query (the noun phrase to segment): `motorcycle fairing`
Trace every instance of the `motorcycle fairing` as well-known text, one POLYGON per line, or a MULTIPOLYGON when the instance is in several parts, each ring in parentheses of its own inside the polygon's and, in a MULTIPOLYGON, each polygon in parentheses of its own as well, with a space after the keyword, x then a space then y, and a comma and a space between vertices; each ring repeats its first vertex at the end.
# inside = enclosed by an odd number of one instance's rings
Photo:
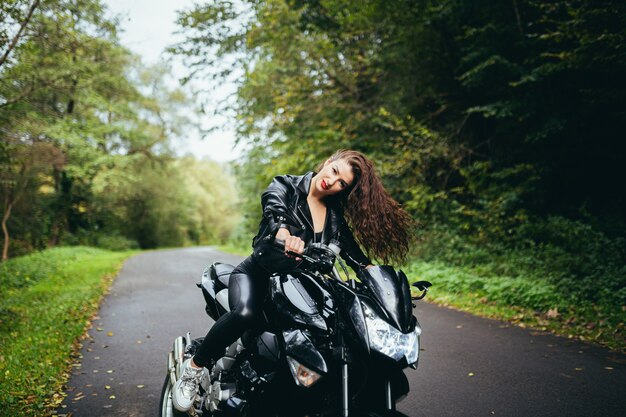
POLYGON ((256 351, 258 355, 267 360, 273 362, 279 361, 281 355, 279 343, 277 336, 273 333, 267 331, 260 334, 256 340, 256 351))
POLYGON ((217 304, 215 298, 216 295, 214 286, 214 282, 211 278, 211 268, 213 268, 213 264, 211 267, 207 268, 203 271, 201 282, 197 286, 201 288, 206 305, 205 310, 209 316, 215 320, 219 317, 218 309, 217 304))
POLYGON ((325 332, 327 328, 326 322, 320 314, 319 308, 298 279, 290 274, 278 276, 274 276, 270 278, 270 289, 271 299, 279 316, 291 322, 309 327, 313 327, 325 332))
POLYGON ((301 329, 283 331, 283 336, 285 343, 285 354, 292 357, 310 369, 311 369, 324 376, 328 371, 327 365, 321 354, 312 342, 301 329))
POLYGON ((384 265, 371 267, 362 271, 364 283, 376 300, 386 312, 391 322, 401 331, 405 333, 411 330, 411 326, 413 321, 410 289, 407 277, 401 270, 396 272, 391 266, 384 265))
POLYGON ((334 289, 335 297, 337 298, 336 302, 345 310, 350 321, 354 328, 354 334, 368 355, 370 352, 370 347, 365 318, 362 309, 360 300, 356 293, 346 286, 336 281, 329 281, 329 283, 334 289))

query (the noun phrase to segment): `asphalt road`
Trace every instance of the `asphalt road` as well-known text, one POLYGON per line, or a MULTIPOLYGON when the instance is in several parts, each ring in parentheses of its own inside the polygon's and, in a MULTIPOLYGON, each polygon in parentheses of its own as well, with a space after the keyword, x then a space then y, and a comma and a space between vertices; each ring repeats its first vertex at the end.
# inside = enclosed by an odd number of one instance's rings
MULTIPOLYGON (((502 322, 484 319, 419 301, 415 312, 423 328, 419 370, 407 370, 412 392, 398 407, 409 416, 506 416, 563 417, 626 416, 626 356, 586 344, 519 328, 502 322)), ((159 396, 166 370, 166 356, 175 337, 188 331, 195 337, 204 335, 212 323, 205 313, 202 292, 195 286, 204 267, 215 261, 237 264, 241 257, 224 254, 209 248, 190 248, 143 253, 128 260, 104 301, 81 351, 81 362, 75 365, 65 401, 57 413, 71 416, 158 416, 159 396)))

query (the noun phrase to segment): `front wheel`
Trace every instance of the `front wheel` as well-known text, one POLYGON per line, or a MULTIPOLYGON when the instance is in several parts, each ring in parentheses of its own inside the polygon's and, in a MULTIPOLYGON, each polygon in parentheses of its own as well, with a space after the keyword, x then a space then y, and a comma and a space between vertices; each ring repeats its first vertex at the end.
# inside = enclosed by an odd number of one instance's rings
POLYGON ((173 387, 169 375, 166 376, 162 389, 160 397, 159 417, 183 417, 187 416, 187 413, 180 412, 174 408, 172 401, 172 389, 173 387))

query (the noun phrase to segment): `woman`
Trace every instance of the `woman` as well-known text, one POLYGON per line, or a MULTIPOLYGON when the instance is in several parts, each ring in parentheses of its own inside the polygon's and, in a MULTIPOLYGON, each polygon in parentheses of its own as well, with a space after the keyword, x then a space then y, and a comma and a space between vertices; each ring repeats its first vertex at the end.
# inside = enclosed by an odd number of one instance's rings
POLYGON ((356 241, 360 242, 368 253, 385 262, 403 259, 408 251, 411 221, 410 217, 387 193, 375 171, 372 163, 364 154, 349 150, 340 150, 319 166, 317 173, 310 172, 302 176, 276 176, 262 196, 263 218, 253 244, 254 252, 233 270, 229 282, 229 304, 232 310, 220 318, 210 330, 193 358, 185 361, 181 378, 175 384, 172 397, 174 407, 183 412, 191 409, 203 369, 222 356, 226 347, 238 339, 246 329, 251 327, 261 309, 271 273, 297 267, 299 258, 287 255, 288 252, 303 253, 305 246, 313 241, 327 244, 332 240, 339 243, 341 255, 355 271, 371 266, 371 261, 362 251, 356 241), (274 238, 285 241, 284 252, 276 248, 273 244, 274 238), (344 214, 352 228, 352 232, 344 218, 344 214))

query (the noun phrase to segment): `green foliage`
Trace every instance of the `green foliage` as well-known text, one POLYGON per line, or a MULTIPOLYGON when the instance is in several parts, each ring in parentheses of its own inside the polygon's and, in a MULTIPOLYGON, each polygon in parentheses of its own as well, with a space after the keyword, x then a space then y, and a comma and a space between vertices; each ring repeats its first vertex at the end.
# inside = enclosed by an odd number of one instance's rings
MULTIPOLYGON (((478 267, 458 266, 451 266, 447 263, 416 261, 405 268, 411 280, 425 279, 434 283, 427 298, 431 301, 496 319, 510 321, 520 326, 552 331, 563 336, 596 342, 618 351, 626 351, 626 336, 624 326, 626 314, 621 307, 607 300, 595 302, 589 297, 574 297, 563 292, 561 288, 548 280, 520 272, 514 277, 510 276, 494 275, 478 267)), ((593 296, 595 288, 586 288, 588 294, 593 296)))
POLYGON ((504 305, 515 306, 542 311, 546 311, 551 308, 565 308, 567 303, 556 286, 544 279, 526 276, 520 274, 516 277, 503 275, 491 276, 485 276, 484 269, 477 273, 468 268, 455 268, 439 262, 416 262, 408 266, 406 271, 409 275, 427 279, 434 283, 433 291, 451 294, 472 294, 478 298, 483 297, 490 301, 496 301, 504 305))
POLYGON ((1 415, 13 415, 36 416, 47 415, 59 405, 63 398, 58 392, 69 377, 69 368, 72 362, 71 356, 76 350, 76 342, 84 332, 91 316, 97 311, 101 297, 108 287, 112 276, 131 252, 110 252, 94 248, 77 247, 73 248, 57 248, 8 261, 0 265, 0 343, 2 350, 0 357, 0 393, 1 415))
MULTIPOLYGON (((626 284, 626 246, 622 237, 611 238, 584 223, 573 221, 560 217, 551 217, 547 219, 532 219, 516 229, 516 234, 508 240, 473 241, 450 228, 437 227, 422 231, 423 244, 419 245, 417 255, 423 260, 444 262, 471 270, 473 274, 495 282, 501 277, 510 277, 521 281, 529 280, 528 286, 538 282, 549 284, 569 305, 594 303, 619 308, 626 304, 625 292, 626 284)), ((538 300, 518 305, 530 308, 543 309, 547 307, 538 300)), ((503 293, 496 298, 507 298, 503 293)))
MULTIPOLYGON (((232 182, 226 169, 210 162, 198 162, 189 157, 176 162, 170 144, 196 127, 189 116, 190 100, 185 92, 166 83, 171 70, 165 63, 146 68, 127 50, 118 44, 116 19, 110 17, 101 1, 55 1, 39 2, 20 39, 10 51, 9 59, 0 64, 0 200, 2 206, 5 258, 61 244, 85 244, 118 249, 179 245, 224 241, 234 226, 236 215, 232 182)), ((0 38, 7 38, 21 26, 28 4, 17 1, 14 8, 3 5, 1 10, 9 12, 10 18, 0 23, 0 38)))
POLYGON ((66 246, 90 246, 112 251, 125 251, 139 248, 138 242, 134 240, 121 235, 110 232, 95 232, 83 230, 79 230, 76 234, 65 234, 59 245, 66 246))
POLYGON ((142 248, 152 248, 160 246, 180 246, 188 244, 203 244, 224 242, 234 227, 239 214, 236 205, 237 197, 232 178, 219 164, 211 161, 198 161, 190 157, 177 160, 163 160, 157 163, 141 158, 138 162, 121 156, 107 170, 102 170, 94 180, 94 201, 99 209, 107 214, 107 224, 115 230, 123 230, 126 236, 137 241, 142 248))

